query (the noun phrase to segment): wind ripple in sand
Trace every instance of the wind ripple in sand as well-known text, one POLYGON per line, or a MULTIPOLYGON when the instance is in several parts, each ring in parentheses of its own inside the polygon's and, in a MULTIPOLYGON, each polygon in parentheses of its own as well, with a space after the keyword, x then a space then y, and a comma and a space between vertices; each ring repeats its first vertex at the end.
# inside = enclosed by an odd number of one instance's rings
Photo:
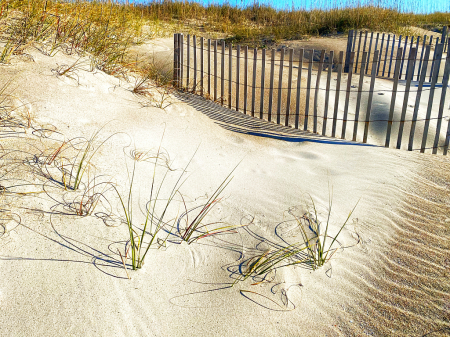
POLYGON ((351 317, 357 322, 341 326, 345 335, 358 335, 365 334, 377 336, 450 336, 450 223, 448 219, 450 214, 449 191, 450 174, 447 163, 443 160, 433 158, 429 161, 430 165, 423 168, 418 175, 409 178, 410 182, 400 195, 405 197, 389 212, 395 224, 394 230, 385 240, 384 251, 374 253, 372 271, 365 275, 367 280, 358 287, 362 296, 358 306, 353 307, 351 317))

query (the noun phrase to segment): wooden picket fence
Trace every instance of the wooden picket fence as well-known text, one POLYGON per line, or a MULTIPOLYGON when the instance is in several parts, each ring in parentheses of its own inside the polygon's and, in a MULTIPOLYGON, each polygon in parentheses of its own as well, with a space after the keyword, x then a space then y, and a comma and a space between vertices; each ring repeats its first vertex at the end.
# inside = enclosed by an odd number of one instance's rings
MULTIPOLYGON (((400 79, 405 78, 408 71, 407 62, 413 49, 416 49, 417 53, 414 63, 414 68, 413 79, 419 80, 423 65, 426 46, 430 46, 434 51, 433 60, 438 59, 446 60, 436 53, 439 51, 434 47, 442 43, 444 46, 443 53, 448 53, 448 47, 449 35, 447 26, 444 26, 441 34, 428 36, 406 36, 391 34, 351 30, 348 34, 346 57, 346 63, 343 71, 348 73, 349 67, 348 63, 351 51, 356 53, 355 70, 355 72, 359 71, 360 59, 363 52, 367 51, 369 59, 375 50, 379 50, 379 58, 376 72, 376 76, 388 78, 393 78, 394 74, 394 70, 393 65, 397 56, 398 49, 402 47, 401 62, 399 76, 400 79)), ((429 73, 425 78, 425 82, 430 82, 435 64, 439 67, 444 67, 439 63, 434 62, 429 68, 429 73)), ((364 70, 367 75, 370 71, 368 62, 364 70)), ((442 83, 443 77, 438 75, 438 83, 442 83)))
POLYGON ((174 34, 174 83, 181 90, 197 94, 236 111, 271 122, 325 136, 390 147, 447 155, 450 138, 450 119, 445 127, 448 112, 445 108, 450 69, 450 52, 444 59, 443 52, 445 47, 443 43, 433 45, 434 55, 430 44, 425 45, 420 72, 416 66, 418 50, 415 46, 411 47, 406 59, 402 58, 405 52, 402 46, 398 47, 392 62, 392 78, 381 78, 377 76, 382 63, 380 56, 383 52, 376 47, 370 52, 363 49, 361 55, 352 48, 346 53, 321 50, 300 50, 295 54, 293 49, 249 50, 247 46, 226 45, 224 41, 211 40, 182 34, 174 34), (401 80, 403 62, 407 70, 401 80), (417 72, 420 79, 415 80, 417 72), (443 59, 445 64, 439 67, 443 59))

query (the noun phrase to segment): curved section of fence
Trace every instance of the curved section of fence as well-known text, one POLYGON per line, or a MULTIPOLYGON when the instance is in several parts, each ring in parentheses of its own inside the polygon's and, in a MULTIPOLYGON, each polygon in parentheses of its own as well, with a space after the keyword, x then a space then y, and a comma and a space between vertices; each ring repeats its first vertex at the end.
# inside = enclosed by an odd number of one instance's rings
MULTIPOLYGON (((450 120, 449 93, 450 53, 443 53, 447 47, 442 42, 434 45, 424 44, 423 48, 410 44, 407 53, 403 46, 387 50, 376 43, 367 50, 355 46, 355 36, 351 31, 346 53, 321 50, 265 49, 249 50, 247 46, 226 45, 224 41, 217 41, 180 34, 174 35, 174 83, 179 89, 199 95, 238 112, 279 124, 325 136, 394 148, 424 152, 447 154, 450 138, 450 120)), ((365 38, 361 32, 358 44, 367 45, 365 38)), ((397 39, 388 36, 385 40, 387 46, 397 39)))

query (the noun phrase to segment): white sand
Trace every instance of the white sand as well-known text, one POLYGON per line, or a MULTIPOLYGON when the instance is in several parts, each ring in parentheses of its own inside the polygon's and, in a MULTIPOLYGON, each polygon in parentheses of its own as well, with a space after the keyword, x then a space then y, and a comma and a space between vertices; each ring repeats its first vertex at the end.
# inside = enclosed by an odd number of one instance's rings
MULTIPOLYGON (((117 249, 124 253, 128 228, 118 220, 124 216, 113 193, 107 192, 109 204, 98 205, 97 212, 111 210, 112 219, 107 227, 102 219, 94 216, 61 215, 63 201, 72 198, 71 194, 44 178, 30 174, 23 165, 0 182, 6 187, 25 181, 36 185, 11 188, 18 192, 42 191, 43 185, 47 193, 7 196, 2 205, 21 219, 20 225, 13 221, 2 223, 8 230, 0 237, 0 336, 277 336, 422 335, 434 331, 433 336, 444 335, 450 328, 449 263, 449 157, 426 155, 399 150, 315 141, 317 137, 305 136, 303 142, 289 142, 232 132, 226 129, 193 106, 209 106, 198 98, 188 97, 183 102, 176 99, 166 110, 141 105, 142 98, 131 94, 131 84, 100 72, 77 69, 75 78, 57 77, 50 71, 58 65, 74 63, 77 58, 60 54, 52 58, 33 51, 34 62, 19 61, 0 68, 1 80, 14 76, 14 95, 27 106, 34 116, 33 126, 52 124, 59 133, 47 141, 26 132, 19 138, 0 138, 4 150, 20 147, 29 152, 17 154, 18 158, 32 157, 38 150, 58 146, 58 142, 80 136, 88 137, 104 125, 100 138, 119 133, 106 142, 94 158, 90 176, 98 175, 100 180, 117 182, 120 192, 127 193, 127 167, 132 168, 132 161, 126 157, 132 149, 155 152, 164 133, 162 147, 170 155, 172 168, 183 169, 198 147, 189 169, 189 177, 181 190, 189 207, 202 205, 238 163, 234 178, 225 191, 224 199, 210 215, 209 221, 225 221, 234 225, 253 223, 235 233, 202 239, 189 245, 176 243, 180 240, 173 235, 165 248, 150 250, 142 270, 130 271, 131 281, 123 269, 117 249), (342 247, 323 268, 313 272, 301 266, 281 268, 265 282, 255 285, 252 279, 229 286, 234 280, 232 273, 242 261, 265 251, 270 245, 301 240, 287 211, 299 214, 312 196, 324 221, 327 213, 329 186, 334 190, 330 234, 335 234, 353 207, 360 200, 352 219, 339 238, 342 247)), ((134 186, 134 207, 136 218, 148 195, 153 165, 139 161, 134 186)), ((176 171, 169 175, 164 196, 180 172, 176 171)))

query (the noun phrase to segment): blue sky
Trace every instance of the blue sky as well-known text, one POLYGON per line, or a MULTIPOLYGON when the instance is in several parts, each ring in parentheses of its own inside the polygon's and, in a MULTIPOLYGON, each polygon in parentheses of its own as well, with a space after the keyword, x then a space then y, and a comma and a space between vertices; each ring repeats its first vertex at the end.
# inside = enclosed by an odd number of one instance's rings
MULTIPOLYGON (((324 9, 332 7, 353 7, 357 5, 372 5, 384 7, 390 7, 395 8, 401 11, 420 13, 430 13, 438 11, 443 12, 450 12, 450 0, 256 0, 189 0, 192 2, 197 2, 205 5, 212 4, 219 4, 228 3, 233 6, 245 7, 254 3, 267 4, 278 9, 290 9, 293 7, 296 9, 308 9, 319 8, 324 9)), ((136 2, 146 2, 146 0, 142 1, 137 0, 136 2)))

